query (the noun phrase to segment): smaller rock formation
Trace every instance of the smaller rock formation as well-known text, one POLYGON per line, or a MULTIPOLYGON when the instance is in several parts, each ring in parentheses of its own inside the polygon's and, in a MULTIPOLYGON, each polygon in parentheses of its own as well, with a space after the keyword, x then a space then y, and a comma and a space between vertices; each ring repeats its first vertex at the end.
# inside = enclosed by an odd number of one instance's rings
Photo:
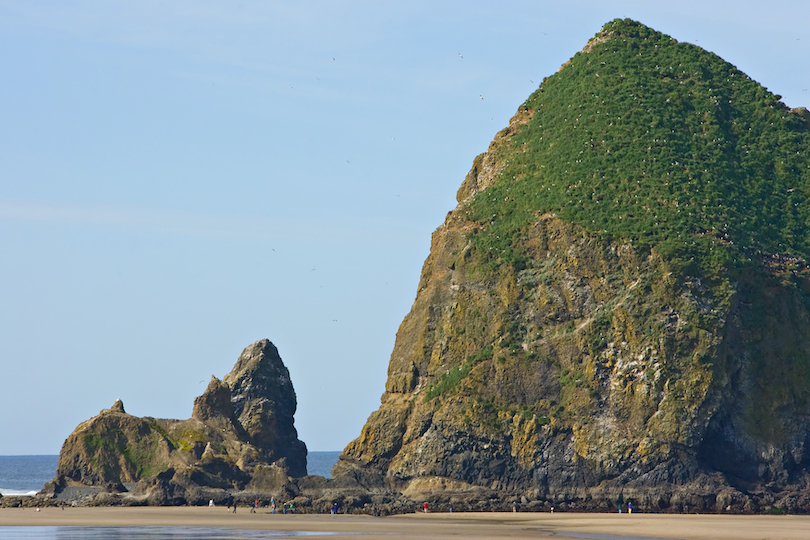
POLYGON ((297 433, 293 425, 293 416, 297 407, 296 398, 287 368, 283 364, 274 345, 266 339, 255 343, 245 349, 231 372, 222 381, 231 391, 230 403, 238 425, 246 432, 247 440, 262 453, 262 462, 276 462, 288 470, 292 476, 304 476, 306 472, 306 448, 304 443, 297 438, 297 433))
POLYGON ((269 490, 282 488, 292 478, 306 475, 306 445, 297 438, 293 417, 297 407, 296 398, 288 371, 273 344, 265 339, 254 343, 243 351, 232 371, 221 380, 213 377, 205 392, 195 399, 192 418, 187 420, 141 418, 127 414, 120 398, 109 408, 79 425, 63 444, 57 468, 57 477, 43 488, 42 494, 55 495, 62 492, 90 494, 131 492, 131 496, 152 504, 198 504, 213 499, 221 501, 233 490, 256 489, 269 490))

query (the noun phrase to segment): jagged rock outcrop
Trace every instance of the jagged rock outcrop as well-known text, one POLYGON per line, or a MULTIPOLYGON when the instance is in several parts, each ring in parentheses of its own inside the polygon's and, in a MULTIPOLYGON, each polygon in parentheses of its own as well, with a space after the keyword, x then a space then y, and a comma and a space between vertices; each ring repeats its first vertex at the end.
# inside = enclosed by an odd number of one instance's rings
POLYGON ((586 47, 536 91, 473 166, 458 192, 458 204, 434 234, 413 306, 397 333, 380 408, 370 416, 359 437, 347 446, 331 475, 353 480, 370 489, 419 497, 511 496, 530 506, 557 501, 606 510, 627 499, 650 510, 754 511, 776 505, 789 510, 810 511, 810 354, 810 277, 806 265, 810 227, 810 135, 803 110, 790 110, 774 96, 718 57, 628 20, 609 23, 586 47))
POLYGON ((273 344, 265 339, 254 343, 245 349, 231 372, 221 381, 213 376, 205 392, 195 399, 192 418, 185 420, 142 418, 127 414, 120 399, 110 408, 78 426, 65 442, 60 453, 56 478, 43 489, 44 493, 56 493, 70 486, 91 486, 113 492, 131 491, 142 494, 151 504, 201 503, 213 498, 220 500, 224 490, 242 490, 249 486, 282 488, 292 478, 306 475, 306 446, 298 438, 292 421, 297 405, 289 373, 273 344))
POLYGON ((266 340, 255 343, 243 351, 232 371, 223 378, 223 384, 230 388, 232 409, 237 422, 245 431, 250 442, 264 453, 264 461, 280 463, 291 472, 292 476, 304 476, 306 472, 306 446, 297 437, 297 433, 293 425, 293 416, 297 407, 296 398, 287 368, 282 363, 275 346, 266 340))

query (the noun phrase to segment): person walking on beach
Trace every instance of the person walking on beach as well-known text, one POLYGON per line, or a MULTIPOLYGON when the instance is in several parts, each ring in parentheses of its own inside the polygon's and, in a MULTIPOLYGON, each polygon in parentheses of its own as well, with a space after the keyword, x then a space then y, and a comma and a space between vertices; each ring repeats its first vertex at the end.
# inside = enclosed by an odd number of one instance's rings
POLYGON ((632 511, 633 507, 632 502, 628 502, 627 509, 628 507, 628 514, 632 514, 632 511))
POLYGON ((271 512, 272 514, 276 514, 276 502, 274 497, 272 497, 271 500, 271 512))
POLYGON ((428 503, 424 501, 423 508, 424 513, 428 513, 428 503))
POLYGON ((292 514, 294 511, 294 505, 291 501, 289 508, 290 513, 292 514))
POLYGON ((517 505, 515 501, 513 501, 512 505, 512 509, 513 513, 516 512, 517 512, 517 505))

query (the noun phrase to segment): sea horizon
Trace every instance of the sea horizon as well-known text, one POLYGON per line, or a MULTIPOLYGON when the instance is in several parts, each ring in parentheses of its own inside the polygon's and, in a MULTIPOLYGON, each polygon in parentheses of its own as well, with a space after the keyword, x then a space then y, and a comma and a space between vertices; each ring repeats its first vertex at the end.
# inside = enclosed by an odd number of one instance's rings
MULTIPOLYGON (((41 490, 44 485, 55 477, 59 454, 33 454, 29 455, 0 455, 0 496, 32 496, 41 490)), ((330 478, 332 469, 342 451, 309 451, 307 457, 307 471, 309 475, 316 475, 330 478)))

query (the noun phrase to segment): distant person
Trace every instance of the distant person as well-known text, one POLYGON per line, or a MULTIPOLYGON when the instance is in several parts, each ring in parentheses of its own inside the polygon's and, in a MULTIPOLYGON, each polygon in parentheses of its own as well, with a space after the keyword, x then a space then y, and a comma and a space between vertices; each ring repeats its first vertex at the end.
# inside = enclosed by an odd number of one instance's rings
POLYGON ((513 513, 516 512, 517 512, 517 505, 515 501, 513 501, 512 505, 512 509, 513 513))
POLYGON ((237 505, 235 501, 234 500, 232 513, 236 513, 236 509, 237 505))
POLYGON ((428 513, 428 503, 424 501, 423 508, 424 513, 428 513))
POLYGON ((627 504, 628 510, 628 514, 632 514, 633 507, 632 502, 628 502, 628 506, 627 504))
POLYGON ((339 505, 335 502, 332 507, 331 511, 332 515, 334 515, 338 513, 339 505))
POLYGON ((276 514, 276 501, 274 497, 272 497, 271 500, 271 512, 272 514, 276 514))
POLYGON ((291 514, 294 513, 294 505, 291 501, 289 508, 289 510, 291 514))
POLYGON ((449 504, 449 512, 452 513, 453 513, 453 509, 451 501, 449 504))
POLYGON ((208 506, 210 507, 214 507, 215 505, 213 499, 210 499, 209 502, 208 506))

